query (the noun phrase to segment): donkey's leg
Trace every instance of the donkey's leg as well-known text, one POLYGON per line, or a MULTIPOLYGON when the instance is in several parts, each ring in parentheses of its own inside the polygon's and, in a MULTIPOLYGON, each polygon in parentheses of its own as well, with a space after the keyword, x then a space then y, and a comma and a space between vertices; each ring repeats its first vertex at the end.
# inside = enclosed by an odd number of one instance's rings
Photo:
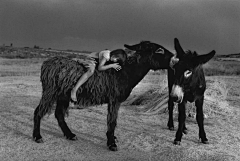
POLYGON ((61 129, 64 134, 64 137, 65 135, 67 139, 72 140, 77 140, 77 138, 75 134, 73 134, 67 125, 65 121, 65 117, 66 111, 69 105, 69 101, 67 100, 62 100, 60 98, 57 102, 57 104, 55 112, 55 116, 61 129))
POLYGON ((176 131, 176 136, 174 142, 174 144, 179 145, 180 145, 181 140, 183 133, 184 126, 185 124, 186 114, 185 110, 186 102, 184 101, 178 105, 178 109, 179 113, 178 120, 179 123, 177 133, 176 131))
POLYGON ((116 102, 118 103, 109 102, 111 103, 108 103, 108 109, 107 122, 108 130, 106 134, 107 136, 107 144, 108 148, 112 151, 117 151, 116 138, 114 135, 115 128, 117 124, 118 110, 119 112, 120 103, 116 102))
POLYGON ((196 113, 196 118, 199 128, 199 138, 200 138, 202 143, 207 144, 209 143, 207 137, 206 139, 206 134, 204 129, 204 125, 203 121, 204 123, 203 107, 204 97, 201 98, 195 101, 196 108, 197 112, 196 110, 197 115, 196 113))
POLYGON ((43 92, 42 97, 39 104, 35 110, 34 113, 34 121, 33 136, 33 140, 38 143, 42 143, 43 142, 42 137, 40 134, 40 126, 41 120, 46 114, 47 113, 51 111, 54 100, 53 100, 51 95, 48 94, 52 92, 45 89, 43 89, 43 92))
POLYGON ((167 126, 168 126, 169 130, 174 130, 173 116, 173 112, 174 104, 173 100, 170 95, 172 90, 172 88, 174 81, 174 72, 170 67, 168 70, 168 87, 169 93, 168 91, 169 95, 168 106, 169 118, 167 126))
POLYGON ((41 118, 44 116, 40 116, 39 112, 40 110, 40 103, 35 110, 34 113, 34 121, 33 136, 33 140, 38 143, 42 143, 43 142, 42 137, 40 134, 40 126, 41 118))
POLYGON ((173 112, 174 104, 171 98, 170 97, 169 95, 168 106, 169 118, 167 126, 168 126, 169 130, 173 131, 174 129, 173 116, 173 112))

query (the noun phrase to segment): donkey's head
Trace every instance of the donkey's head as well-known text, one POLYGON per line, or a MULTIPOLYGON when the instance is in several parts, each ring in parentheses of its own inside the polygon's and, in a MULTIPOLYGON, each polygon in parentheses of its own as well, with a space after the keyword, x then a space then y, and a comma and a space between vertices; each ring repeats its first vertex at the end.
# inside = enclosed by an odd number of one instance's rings
POLYGON ((171 95, 171 96, 175 102, 180 103, 184 100, 192 102, 196 100, 198 97, 202 97, 206 88, 206 85, 204 73, 202 68, 202 64, 204 64, 210 60, 215 55, 215 51, 214 50, 207 54, 203 55, 199 55, 195 52, 191 52, 191 51, 184 52, 184 51, 180 45, 179 41, 175 37, 174 42, 177 57, 180 60, 173 66, 173 70, 175 71, 174 77, 175 75, 175 81, 172 88, 171 95))
POLYGON ((136 51, 136 53, 134 53, 139 55, 142 62, 147 63, 150 67, 150 68, 154 70, 161 69, 167 69, 169 66, 171 59, 174 55, 174 54, 169 51, 162 46, 158 44, 150 42, 151 41, 142 41, 138 44, 132 45, 126 45, 125 43, 124 47, 131 50, 136 51))

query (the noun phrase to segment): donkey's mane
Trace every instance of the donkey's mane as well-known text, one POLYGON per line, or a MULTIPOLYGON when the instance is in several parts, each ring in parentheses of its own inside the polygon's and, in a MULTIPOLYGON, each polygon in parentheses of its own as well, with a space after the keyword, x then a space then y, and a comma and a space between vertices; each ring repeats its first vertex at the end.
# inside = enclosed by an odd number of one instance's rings
POLYGON ((143 43, 151 43, 151 41, 142 40, 140 43, 140 44, 143 43))
POLYGON ((196 51, 187 50, 184 55, 184 58, 193 58, 197 56, 198 56, 198 55, 196 51))
POLYGON ((139 63, 139 60, 141 56, 137 53, 136 53, 132 55, 127 57, 127 62, 126 60, 127 64, 131 65, 129 64, 138 63, 139 63))

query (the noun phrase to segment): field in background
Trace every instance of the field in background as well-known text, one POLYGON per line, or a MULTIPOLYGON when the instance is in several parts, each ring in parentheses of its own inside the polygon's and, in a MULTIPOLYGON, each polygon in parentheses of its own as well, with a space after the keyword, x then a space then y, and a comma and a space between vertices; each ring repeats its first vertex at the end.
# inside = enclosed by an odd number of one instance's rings
POLYGON ((210 76, 219 75, 217 76, 224 75, 231 76, 236 75, 240 75, 240 61, 226 60, 210 60, 208 63, 203 66, 204 68, 205 75, 210 76))
MULTIPOLYGON (((106 105, 81 110, 75 109, 70 110, 70 114, 66 121, 70 127, 77 135, 79 140, 75 142, 69 141, 64 138, 60 129, 58 126, 54 115, 47 116, 43 119, 41 128, 45 143, 41 144, 36 144, 31 140, 33 124, 33 111, 38 104, 41 96, 40 70, 42 62, 51 56, 57 55, 60 53, 51 54, 51 53, 33 56, 39 54, 31 51, 30 57, 28 52, 23 53, 20 57, 14 52, 0 54, 0 87, 0 143, 0 160, 17 160, 19 161, 36 160, 113 160, 119 161, 126 160, 146 160, 153 161, 157 160, 170 161, 183 161, 187 160, 202 161, 227 161, 240 160, 239 146, 240 140, 240 90, 239 61, 214 59, 204 66, 207 82, 207 90, 205 96, 204 112, 205 116, 205 125, 206 131, 210 144, 205 146, 198 142, 198 129, 195 118, 195 108, 193 104, 188 104, 187 112, 189 117, 187 116, 186 125, 189 129, 189 135, 184 135, 181 146, 175 146, 172 144, 176 131, 169 131, 167 128, 167 121, 168 117, 167 108, 167 78, 166 71, 149 72, 145 78, 136 86, 128 99, 122 105, 119 113, 118 124, 116 131, 116 135, 119 141, 119 151, 115 153, 108 151, 106 145, 106 123, 107 109, 106 105)), ((174 115, 175 128, 177 128, 177 111, 175 108, 174 115)), ((69 53, 61 52, 60 55, 69 57, 69 53)), ((71 56, 77 53, 70 53, 71 56)))
MULTIPOLYGON (((12 59, 28 59, 30 58, 37 63, 37 61, 41 62, 45 59, 54 56, 59 56, 74 57, 89 53, 90 52, 84 51, 73 51, 69 50, 65 51, 64 50, 44 49, 24 48, 1 47, 0 47, 0 57, 3 58, 12 59)), ((212 60, 206 64, 204 66, 205 75, 210 76, 228 75, 229 76, 236 75, 240 75, 240 54, 231 54, 229 55, 219 55, 217 56, 212 60)), ((26 63, 26 64, 29 63, 29 60, 26 60, 26 63)), ((20 63, 24 62, 25 62, 24 60, 21 61, 23 62, 19 61, 20 63)))

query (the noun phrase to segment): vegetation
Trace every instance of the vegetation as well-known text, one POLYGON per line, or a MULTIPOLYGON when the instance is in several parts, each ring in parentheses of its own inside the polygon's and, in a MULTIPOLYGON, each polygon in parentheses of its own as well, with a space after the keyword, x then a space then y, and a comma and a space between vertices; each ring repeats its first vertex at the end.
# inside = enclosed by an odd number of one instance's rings
POLYGON ((238 61, 227 61, 217 60, 213 60, 215 61, 211 61, 207 64, 203 66, 204 68, 205 75, 208 76, 225 75, 240 75, 240 62, 238 61))
POLYGON ((48 49, 44 49, 34 46, 34 48, 24 47, 24 48, 6 47, 0 47, 0 57, 4 58, 15 59, 20 59, 37 58, 47 58, 55 56, 63 56, 72 57, 76 57, 76 55, 80 55, 84 53, 90 53, 88 52, 77 51, 63 50, 55 50, 50 48, 48 49))
MULTIPOLYGON (((5 58, 12 59, 35 59, 36 62, 36 58, 47 58, 55 56, 59 56, 76 57, 76 56, 89 53, 89 51, 81 51, 65 50, 67 51, 60 50, 56 50, 49 48, 50 49, 32 48, 26 47, 22 48, 10 47, 0 47, 0 57, 5 58)), ((227 76, 234 75, 240 75, 240 54, 231 54, 227 55, 222 55, 216 56, 216 58, 203 66, 204 67, 204 71, 206 76, 210 76, 229 75, 227 76)), ((164 74, 167 72, 164 70, 160 71, 158 71, 151 74, 158 75, 164 74)), ((30 63, 31 60, 26 60, 26 64, 27 63, 30 63)), ((20 62, 22 63, 25 62, 25 61, 20 62)))

